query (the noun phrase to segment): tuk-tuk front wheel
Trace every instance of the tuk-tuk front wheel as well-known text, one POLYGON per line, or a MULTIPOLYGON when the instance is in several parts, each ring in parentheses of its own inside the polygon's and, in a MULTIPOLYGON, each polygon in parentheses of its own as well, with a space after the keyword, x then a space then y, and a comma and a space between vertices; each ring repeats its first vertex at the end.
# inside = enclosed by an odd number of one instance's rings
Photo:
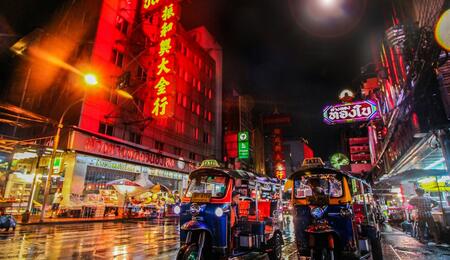
POLYGON ((275 234, 271 241, 271 250, 269 253, 269 259, 272 260, 280 260, 282 257, 282 251, 283 239, 281 234, 279 233, 275 233, 275 234))
POLYGON ((203 256, 198 257, 199 252, 199 248, 197 244, 187 244, 189 245, 184 245, 179 251, 176 259, 179 260, 195 260, 199 259, 203 260, 204 259, 203 256))

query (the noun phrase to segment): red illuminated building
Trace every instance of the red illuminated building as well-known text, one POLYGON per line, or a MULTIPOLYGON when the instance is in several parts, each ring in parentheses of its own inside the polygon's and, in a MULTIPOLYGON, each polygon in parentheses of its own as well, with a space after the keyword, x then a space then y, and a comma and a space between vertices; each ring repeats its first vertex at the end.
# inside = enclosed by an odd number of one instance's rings
MULTIPOLYGON (((160 183, 174 190, 181 190, 186 183, 187 173, 205 158, 221 159, 222 111, 222 50, 211 34, 203 26, 187 32, 179 22, 182 12, 182 2, 174 0, 109 0, 97 1, 85 0, 63 6, 57 27, 52 25, 53 38, 59 37, 70 43, 70 50, 62 58, 82 71, 94 72, 99 78, 99 88, 82 90, 79 76, 58 67, 47 87, 38 86, 39 68, 36 64, 27 64, 32 70, 31 80, 26 89, 26 103, 20 102, 22 87, 11 90, 10 102, 56 120, 69 105, 74 104, 67 115, 60 148, 66 152, 60 154, 66 166, 63 188, 64 201, 70 202, 70 194, 84 195, 105 188, 106 183, 115 179, 126 178, 134 181, 141 175, 147 176, 154 183, 160 183), (74 33, 81 27, 89 29, 79 35, 74 33), (132 99, 127 98, 125 93, 132 94, 132 99), (75 104, 76 100, 83 97, 83 101, 75 104)), ((19 129, 13 133, 19 138, 31 138, 54 135, 55 129, 39 127, 23 131, 19 129)), ((55 51, 55 45, 46 46, 44 38, 37 46, 50 52, 55 51)), ((22 86, 24 81, 19 79, 16 84, 22 86)), ((62 185, 53 182, 53 189, 62 185)), ((18 74, 22 73, 26 70, 19 70, 18 74)))

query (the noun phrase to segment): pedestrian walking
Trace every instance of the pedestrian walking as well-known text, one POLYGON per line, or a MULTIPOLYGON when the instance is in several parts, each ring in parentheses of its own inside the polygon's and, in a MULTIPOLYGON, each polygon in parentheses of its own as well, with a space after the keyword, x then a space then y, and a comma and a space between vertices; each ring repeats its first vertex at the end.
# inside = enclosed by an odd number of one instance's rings
POLYGON ((417 211, 418 222, 419 230, 420 230, 419 235, 419 239, 422 243, 425 239, 424 237, 426 228, 428 226, 429 233, 433 238, 434 242, 439 242, 439 239, 435 222, 434 222, 431 211, 434 207, 438 206, 438 202, 427 196, 424 196, 425 192, 422 188, 418 188, 414 191, 416 191, 417 196, 413 197, 409 202, 409 204, 415 207, 417 211))
POLYGON ((58 216, 57 215, 59 208, 61 201, 62 203, 63 197, 63 196, 60 189, 56 189, 58 190, 55 192, 52 204, 52 206, 51 210, 52 210, 50 218, 53 218, 54 215, 58 216))

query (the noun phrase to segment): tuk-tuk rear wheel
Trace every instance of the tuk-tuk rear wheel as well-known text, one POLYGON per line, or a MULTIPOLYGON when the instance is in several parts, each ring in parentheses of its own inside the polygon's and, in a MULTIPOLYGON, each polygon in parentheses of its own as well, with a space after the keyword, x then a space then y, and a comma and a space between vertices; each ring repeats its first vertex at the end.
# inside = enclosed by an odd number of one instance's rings
POLYGON ((381 241, 378 239, 371 239, 371 251, 372 259, 375 260, 382 260, 383 258, 382 248, 381 241))
POLYGON ((315 248, 317 249, 312 249, 311 256, 311 260, 333 260, 335 259, 334 255, 334 251, 332 249, 324 248, 315 248))
POLYGON ((276 233, 271 242, 272 249, 269 254, 269 259, 272 260, 280 260, 282 257, 282 249, 283 239, 280 233, 276 233))

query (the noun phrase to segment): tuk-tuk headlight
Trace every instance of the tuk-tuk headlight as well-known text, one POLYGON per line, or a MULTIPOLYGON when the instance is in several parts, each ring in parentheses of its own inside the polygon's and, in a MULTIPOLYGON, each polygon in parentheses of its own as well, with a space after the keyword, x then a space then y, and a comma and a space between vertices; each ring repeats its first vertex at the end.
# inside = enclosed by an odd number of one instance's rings
POLYGON ((323 209, 319 207, 314 207, 316 208, 312 208, 310 213, 312 217, 316 219, 320 219, 322 218, 324 214, 324 210, 323 209))
POLYGON ((346 208, 342 208, 340 211, 340 215, 343 217, 346 217, 347 218, 352 216, 352 212, 351 210, 346 208))
POLYGON ((217 217, 222 217, 224 213, 223 209, 220 207, 219 207, 215 209, 215 212, 214 212, 217 217))
POLYGON ((199 214, 200 210, 200 206, 198 204, 194 203, 192 203, 190 207, 190 211, 191 215, 196 216, 199 214))
POLYGON ((173 209, 173 212, 178 215, 181 211, 181 210, 180 206, 176 205, 173 209))

